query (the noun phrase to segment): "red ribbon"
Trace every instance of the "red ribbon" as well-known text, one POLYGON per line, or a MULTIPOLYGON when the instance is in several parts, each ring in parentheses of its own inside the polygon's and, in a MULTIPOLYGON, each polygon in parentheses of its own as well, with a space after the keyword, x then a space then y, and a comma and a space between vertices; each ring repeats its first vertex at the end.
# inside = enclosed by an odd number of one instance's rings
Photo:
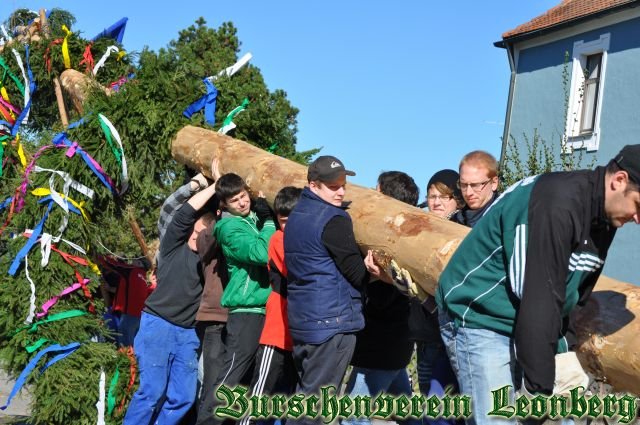
POLYGON ((133 349, 132 347, 122 347, 118 351, 125 353, 129 359, 130 365, 130 375, 129 382, 120 404, 118 408, 118 414, 121 414, 124 408, 125 402, 127 396, 130 392, 135 382, 137 368, 136 367, 136 361, 133 349))
POLYGON ((3 105, 0 102, 0 112, 6 121, 10 123, 12 126, 15 122, 15 118, 13 117, 12 116, 9 110, 5 109, 3 105))
POLYGON ((64 40, 63 38, 59 38, 52 41, 46 49, 44 54, 43 57, 47 68, 47 72, 50 73, 51 71, 51 66, 50 49, 52 46, 61 44, 64 40))
POLYGON ((85 64, 86 68, 85 73, 88 74, 92 72, 94 65, 94 59, 91 52, 91 48, 93 43, 89 43, 85 48, 85 50, 83 54, 83 60, 79 62, 79 65, 85 64))
POLYGON ((74 263, 84 266, 88 266, 89 264, 87 260, 81 257, 75 256, 64 252, 59 250, 56 246, 52 244, 51 249, 61 255, 66 263, 70 265, 74 270, 76 276, 77 282, 81 284, 84 295, 88 299, 90 304, 88 310, 90 313, 95 314, 95 307, 93 302, 93 298, 89 289, 87 286, 88 279, 86 279, 82 276, 74 265, 74 263))

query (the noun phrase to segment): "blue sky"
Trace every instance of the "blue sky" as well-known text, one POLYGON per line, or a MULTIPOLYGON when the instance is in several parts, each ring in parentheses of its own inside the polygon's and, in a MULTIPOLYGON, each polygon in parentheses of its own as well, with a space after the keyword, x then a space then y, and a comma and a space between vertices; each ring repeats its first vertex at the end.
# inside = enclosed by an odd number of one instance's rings
POLYGON ((124 40, 127 51, 140 51, 145 45, 157 51, 202 15, 212 28, 232 20, 242 43, 240 56, 247 52, 253 53, 252 64, 260 68, 270 89, 283 88, 299 110, 298 151, 323 146, 322 153, 335 155, 358 174, 349 181, 366 186, 374 186, 378 174, 384 170, 402 170, 413 176, 424 195, 426 183, 432 174, 442 168, 456 168, 461 156, 474 149, 483 149, 499 156, 509 81, 509 67, 505 51, 492 46, 502 33, 543 13, 561 0, 463 0, 455 2, 417 1, 344 1, 326 0, 319 2, 284 0, 280 1, 250 0, 231 2, 188 0, 165 2, 111 0, 107 2, 2 0, 1 18, 5 19, 12 10, 22 7, 35 9, 61 7, 77 17, 76 28, 89 38, 124 16, 129 18, 124 40))

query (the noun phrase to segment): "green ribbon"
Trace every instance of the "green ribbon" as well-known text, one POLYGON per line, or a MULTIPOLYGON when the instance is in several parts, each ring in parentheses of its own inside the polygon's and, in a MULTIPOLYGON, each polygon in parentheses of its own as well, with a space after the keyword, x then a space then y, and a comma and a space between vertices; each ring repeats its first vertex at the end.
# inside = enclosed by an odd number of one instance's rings
POLYGON ((1 137, 0 135, 0 177, 2 177, 3 173, 2 165, 2 161, 4 157, 4 147, 2 143, 4 141, 10 138, 6 135, 2 135, 1 137))
POLYGON ((112 378, 110 382, 107 399, 107 415, 111 416, 116 404, 116 387, 119 377, 119 361, 116 366, 116 369, 112 378))
POLYGON ((15 83, 18 88, 24 97, 24 87, 22 83, 17 77, 16 75, 11 72, 3 57, 0 57, 0 66, 4 68, 5 71, 2 78, 2 82, 3 81, 5 80, 7 73, 10 77, 15 83))
POLYGON ((45 338, 41 338, 31 345, 26 347, 26 350, 28 353, 32 353, 39 349, 41 346, 48 342, 49 342, 49 340, 45 338))
POLYGON ((250 102, 249 102, 248 98, 245 98, 240 105, 233 109, 226 117, 223 122, 222 128, 223 127, 229 125, 237 114, 245 110, 248 106, 250 102))
POLYGON ((119 165, 122 165, 121 154, 120 149, 116 145, 113 140, 111 136, 111 132, 109 128, 100 116, 98 116, 100 125, 104 133, 110 147, 119 165))
POLYGON ((52 315, 45 319, 23 327, 19 328, 12 333, 12 335, 15 335, 23 330, 28 329, 28 333, 33 333, 38 330, 39 325, 41 325, 52 322, 85 315, 88 313, 86 311, 78 310, 69 310, 64 312, 63 312, 52 315))
POLYGON ((280 142, 277 142, 273 144, 266 150, 270 153, 273 153, 277 147, 279 143, 280 142))

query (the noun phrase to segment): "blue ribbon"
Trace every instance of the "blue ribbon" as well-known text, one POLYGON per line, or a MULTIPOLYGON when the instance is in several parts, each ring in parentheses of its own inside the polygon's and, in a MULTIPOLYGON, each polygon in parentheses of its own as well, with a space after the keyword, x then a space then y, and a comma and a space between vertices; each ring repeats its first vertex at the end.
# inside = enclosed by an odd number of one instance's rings
POLYGON ((12 201, 13 197, 9 197, 1 204, 0 205, 0 211, 1 211, 7 207, 12 201))
POLYGON ((48 206, 47 210, 38 225, 33 229, 32 233, 27 242, 24 246, 18 253, 14 259, 10 267, 8 272, 11 276, 15 276, 15 274, 20 266, 23 258, 27 255, 31 248, 34 246, 43 230, 44 224, 53 206, 53 202, 51 201, 48 206))
POLYGON ((30 108, 34 93, 36 89, 36 86, 29 62, 29 50, 28 45, 25 45, 26 58, 27 66, 27 72, 29 80, 30 94, 29 100, 17 118, 15 123, 11 130, 11 135, 15 137, 17 135, 19 127, 30 108))
POLYGON ((208 78, 204 78, 203 82, 205 85, 207 93, 186 108, 183 113, 186 118, 190 119, 193 114, 203 109, 204 107, 204 112, 205 122, 211 126, 214 126, 215 122, 215 118, 216 100, 218 92, 215 86, 208 78))
MULTIPOLYGON (((106 179, 103 173, 96 169, 92 161, 88 157, 87 152, 82 149, 79 145, 75 144, 68 139, 65 132, 60 132, 54 136, 52 142, 55 146, 59 147, 63 146, 69 148, 73 147, 75 149, 75 153, 79 153, 84 161, 99 179, 109 190, 114 191, 114 189, 109 183, 106 179)), ((84 120, 82 119, 68 126, 68 128, 74 128, 84 123, 84 120)))
POLYGON ((64 346, 58 344, 52 345, 38 352, 29 362, 16 381, 7 400, 6 404, 0 407, 0 410, 6 410, 12 399, 19 391, 25 383, 28 377, 39 361, 44 355, 50 352, 61 352, 44 365, 40 371, 42 373, 49 367, 55 363, 71 354, 80 347, 80 343, 74 342, 64 346))
MULTIPOLYGON (((65 199, 62 200, 67 204, 69 211, 76 213, 77 215, 81 215, 81 211, 74 206, 73 205, 69 200, 65 199)), ((52 195, 47 195, 39 200, 38 203, 42 204, 48 201, 52 201, 53 200, 51 196, 52 195)))

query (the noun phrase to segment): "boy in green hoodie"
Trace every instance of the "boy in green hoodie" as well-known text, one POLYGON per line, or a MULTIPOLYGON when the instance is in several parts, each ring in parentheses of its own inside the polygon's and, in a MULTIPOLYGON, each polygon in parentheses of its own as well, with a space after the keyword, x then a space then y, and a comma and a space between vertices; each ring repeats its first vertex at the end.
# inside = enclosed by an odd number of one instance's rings
MULTIPOLYGON (((246 184, 240 176, 230 173, 222 176, 216 183, 216 194, 220 201, 222 216, 214 228, 214 234, 223 251, 228 267, 229 280, 221 299, 221 305, 229 310, 229 315, 226 327, 225 351, 223 355, 223 365, 218 376, 215 388, 223 384, 229 387, 234 387, 242 383, 248 384, 248 374, 253 364, 264 322, 266 301, 271 291, 267 269, 269 240, 275 231, 275 225, 268 205, 262 196, 255 201, 252 211, 251 201, 246 184)), ((223 418, 215 417, 214 413, 220 402, 216 398, 211 412, 199 412, 198 424, 222 424, 223 418)))

